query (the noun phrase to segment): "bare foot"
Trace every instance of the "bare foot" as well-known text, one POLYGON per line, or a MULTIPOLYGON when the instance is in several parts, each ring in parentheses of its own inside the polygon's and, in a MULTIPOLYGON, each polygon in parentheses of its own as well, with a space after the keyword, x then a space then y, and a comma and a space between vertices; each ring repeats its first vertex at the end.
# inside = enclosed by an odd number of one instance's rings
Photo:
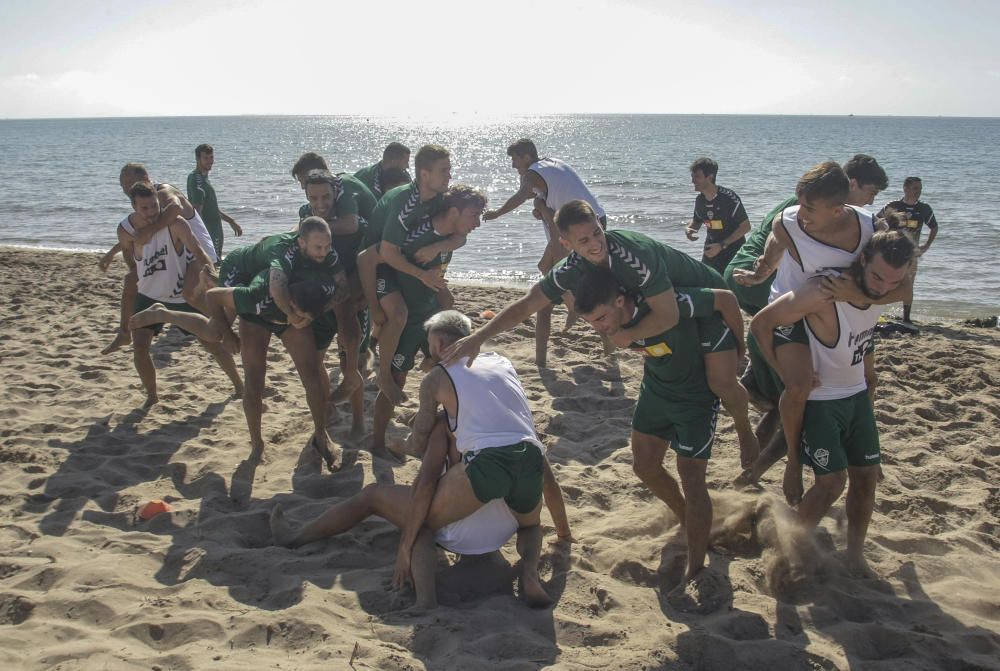
POLYGON ((127 329, 119 329, 113 341, 101 351, 101 355, 106 355, 121 349, 122 347, 131 343, 131 332, 127 329))
POLYGON ((142 408, 147 409, 158 403, 158 395, 152 394, 153 395, 148 395, 145 401, 142 406, 142 408))
POLYGON ((352 371, 344 371, 344 376, 342 381, 338 387, 331 393, 331 403, 340 403, 346 401, 356 389, 360 388, 364 383, 362 376, 357 370, 352 371))
POLYGON ((340 467, 336 458, 329 448, 329 437, 325 433, 321 434, 314 434, 308 443, 319 455, 325 464, 328 471, 332 473, 336 472, 340 467))
POLYGON ((270 516, 269 523, 272 536, 275 545, 286 547, 292 547, 295 535, 286 520, 280 505, 276 505, 273 509, 270 516))
POLYGON ((522 599, 527 603, 529 607, 538 609, 550 607, 554 601, 543 588, 537 577, 532 577, 522 576, 519 583, 519 593, 522 599))
POLYGON ((244 395, 245 391, 243 383, 241 380, 237 380, 234 384, 234 390, 233 395, 234 399, 242 399, 244 395))
POLYGON ((154 303, 148 308, 132 316, 129 321, 129 329, 133 330, 165 322, 164 315, 166 308, 163 303, 154 303))
POLYGON ((408 397, 396 383, 390 374, 385 374, 380 370, 376 377, 376 383, 379 389, 393 405, 399 405, 407 401, 408 397))
POLYGON ((753 466, 743 469, 741 474, 734 479, 732 484, 736 487, 748 487, 757 484, 759 478, 753 466))
POLYGON ((847 567, 852 576, 862 579, 879 579, 879 575, 869 566, 863 555, 855 555, 857 556, 848 555, 847 560, 847 567))
POLYGON ((732 588, 727 578, 713 569, 705 567, 698 570, 693 574, 689 572, 683 581, 667 595, 667 601, 674 608, 680 611, 705 615, 715 611, 732 599, 732 588))

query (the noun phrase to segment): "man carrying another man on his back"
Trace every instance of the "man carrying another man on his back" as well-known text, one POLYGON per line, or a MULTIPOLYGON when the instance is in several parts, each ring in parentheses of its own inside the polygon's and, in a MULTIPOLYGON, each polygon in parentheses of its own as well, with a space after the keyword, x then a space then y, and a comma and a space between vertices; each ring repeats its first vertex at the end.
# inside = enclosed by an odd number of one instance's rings
POLYGON ((874 331, 883 307, 874 304, 905 283, 915 258, 915 244, 901 231, 878 231, 864 244, 856 261, 841 275, 861 293, 862 301, 834 302, 823 285, 823 275, 813 277, 773 301, 753 318, 750 327, 768 364, 784 379, 787 374, 774 350, 776 328, 804 321, 814 375, 818 381, 809 394, 802 424, 801 439, 789 448, 783 487, 788 504, 798 504, 799 519, 809 528, 814 528, 848 485, 846 508, 848 522, 847 563, 852 572, 865 577, 873 577, 862 552, 873 508, 880 461, 879 438, 873 410, 876 377, 874 365, 874 331), (803 460, 813 468, 816 482, 803 497, 801 466, 803 460))
MULTIPOLYGON (((187 221, 179 215, 164 228, 157 231, 141 246, 137 245, 133 234, 154 225, 162 212, 157 191, 149 182, 135 182, 128 192, 134 211, 119 227, 119 242, 122 247, 122 252, 134 260, 137 271, 136 313, 151 307, 163 308, 165 302, 178 311, 197 312, 197 308, 186 302, 184 297, 185 279, 189 266, 196 258, 204 265, 211 266, 211 261, 192 233, 187 221)), ((156 371, 150 352, 153 337, 159 333, 161 327, 147 324, 136 324, 133 317, 129 324, 132 334, 134 365, 147 394, 144 407, 149 407, 158 402, 156 371)), ((201 341, 202 345, 215 359, 234 385, 234 394, 239 397, 243 396, 244 388, 231 353, 219 342, 201 341)))

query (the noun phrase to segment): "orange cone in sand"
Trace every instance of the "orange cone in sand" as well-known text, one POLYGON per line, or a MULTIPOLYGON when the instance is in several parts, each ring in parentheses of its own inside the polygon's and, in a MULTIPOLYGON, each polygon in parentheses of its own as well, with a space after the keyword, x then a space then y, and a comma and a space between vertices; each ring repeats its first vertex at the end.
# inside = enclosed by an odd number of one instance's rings
POLYGON ((161 500, 151 500, 140 509, 139 513, 139 517, 144 520, 149 520, 161 513, 168 512, 172 510, 171 506, 167 503, 161 500))
POLYGON ((480 317, 486 319, 492 319, 496 317, 496 313, 492 310, 488 309, 480 313, 480 317))

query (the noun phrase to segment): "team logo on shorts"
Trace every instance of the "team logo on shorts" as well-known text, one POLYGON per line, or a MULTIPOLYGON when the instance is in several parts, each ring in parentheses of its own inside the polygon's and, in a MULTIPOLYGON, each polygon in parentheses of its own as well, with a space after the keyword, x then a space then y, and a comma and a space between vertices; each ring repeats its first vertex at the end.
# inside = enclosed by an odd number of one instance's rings
POLYGON ((794 329, 794 325, 783 325, 785 326, 780 326, 774 331, 780 336, 787 340, 789 339, 794 329))
POLYGON ((377 282, 377 287, 376 287, 378 292, 384 292, 386 287, 386 281, 383 279, 378 279, 377 282))
POLYGON ((405 356, 401 354, 395 354, 392 361, 394 367, 401 369, 405 362, 405 356))
POLYGON ((830 454, 828 450, 821 448, 813 452, 813 460, 820 466, 824 468, 828 468, 830 454))

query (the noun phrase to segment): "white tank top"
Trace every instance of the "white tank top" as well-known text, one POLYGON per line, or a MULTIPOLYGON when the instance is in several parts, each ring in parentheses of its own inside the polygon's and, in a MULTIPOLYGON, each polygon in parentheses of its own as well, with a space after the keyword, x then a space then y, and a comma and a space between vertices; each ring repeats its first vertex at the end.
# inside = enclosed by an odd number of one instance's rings
POLYGON ((544 445, 538 440, 535 430, 531 410, 515 369, 508 359, 496 353, 481 353, 475 360, 471 368, 466 366, 465 358, 443 368, 452 380, 457 398, 457 415, 449 418, 449 426, 456 437, 457 449, 462 453, 496 447, 505 447, 525 441, 535 444, 544 454, 544 445))
POLYGON ((827 346, 816 337, 806 319, 813 368, 821 385, 811 391, 809 400, 834 400, 850 397, 866 389, 863 360, 866 353, 870 351, 873 345, 875 327, 883 310, 882 306, 872 305, 863 310, 848 303, 835 302, 839 339, 833 347, 827 346))
POLYGON ((771 287, 769 302, 773 302, 778 297, 801 286, 807 279, 824 270, 849 267, 874 233, 873 216, 864 209, 848 205, 856 213, 860 227, 860 235, 857 247, 852 250, 845 250, 820 242, 801 229, 796 218, 800 207, 796 205, 785 209, 782 216, 782 223, 800 257, 797 263, 786 248, 771 287))
POLYGON ((519 524, 503 498, 492 500, 468 516, 444 527, 435 532, 435 542, 451 552, 464 555, 478 555, 500 550, 517 531, 519 524))
MULTIPOLYGON (((219 264, 219 259, 214 247, 214 244, 200 215, 200 214, 192 204, 191 207, 194 213, 192 218, 186 219, 199 245, 205 252, 213 264, 219 264)), ((154 188, 159 192, 160 188, 167 185, 156 183, 154 188)))
MULTIPOLYGON (((142 248, 140 256, 135 258, 138 276, 138 292, 147 297, 161 302, 178 304, 186 302, 183 296, 184 280, 188 265, 194 256, 183 247, 179 255, 176 250, 168 227, 156 232, 142 248)), ((125 231, 131 235, 136 233, 127 216, 120 224, 125 231)))
POLYGON ((563 205, 573 200, 584 200, 592 206, 599 218, 605 216, 605 212, 593 194, 583 182, 577 173, 567 164, 557 159, 543 158, 530 165, 529 169, 540 175, 546 181, 547 193, 542 193, 539 189, 535 189, 536 196, 544 198, 547 206, 556 211, 563 205))

